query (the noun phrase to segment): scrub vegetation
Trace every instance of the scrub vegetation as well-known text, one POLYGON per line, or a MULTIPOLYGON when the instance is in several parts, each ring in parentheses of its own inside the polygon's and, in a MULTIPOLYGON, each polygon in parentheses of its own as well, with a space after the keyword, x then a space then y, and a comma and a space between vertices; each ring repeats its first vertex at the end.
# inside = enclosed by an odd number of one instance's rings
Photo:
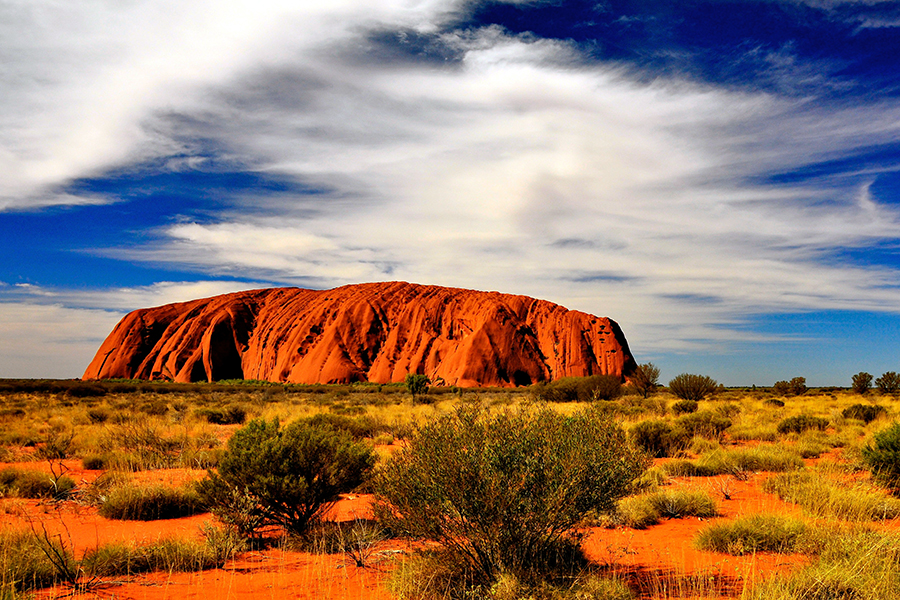
POLYGON ((658 369, 649 363, 629 385, 605 376, 572 378, 516 389, 463 389, 417 383, 300 386, 248 381, 184 384, 131 381, 0 381, 0 515, 21 526, 0 528, 0 598, 15 598, 54 584, 78 593, 139 572, 215 569, 248 550, 279 548, 339 554, 358 569, 369 568, 383 544, 413 544, 387 571, 384 584, 396 598, 572 599, 653 597, 716 596, 751 598, 900 598, 896 532, 900 511, 900 427, 894 374, 856 374, 846 389, 808 389, 800 376, 772 388, 726 389, 704 375, 681 375, 661 387, 658 369), (650 531, 669 522, 696 524, 693 547, 702 552, 749 556, 777 553, 806 556, 797 566, 724 592, 707 578, 660 572, 649 582, 614 562, 599 562, 582 551, 590 531, 650 531), (164 536, 149 542, 101 542, 76 552, 68 537, 42 529, 35 514, 68 512, 85 511, 136 524, 209 513, 212 520, 202 535, 164 536), (348 493, 374 499, 377 519, 332 522, 332 507, 348 493), (752 485, 786 510, 735 514, 733 498, 752 485), (153 479, 154 472, 173 469, 190 475, 184 480, 153 479), (93 475, 72 477, 75 467, 93 475))

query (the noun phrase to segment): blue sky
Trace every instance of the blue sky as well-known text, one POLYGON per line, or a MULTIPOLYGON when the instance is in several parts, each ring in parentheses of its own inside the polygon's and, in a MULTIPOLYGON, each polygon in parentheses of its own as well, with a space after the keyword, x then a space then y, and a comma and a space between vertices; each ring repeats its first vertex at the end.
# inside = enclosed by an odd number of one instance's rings
POLYGON ((357 282, 400 280, 531 295, 619 321, 638 361, 658 363, 665 380, 681 372, 705 373, 728 385, 766 385, 800 375, 813 385, 849 385, 852 373, 900 370, 900 26, 900 3, 884 0, 651 1, 647 0, 490 2, 437 0, 225 1, 52 2, 48 0, 0 0, 0 377, 78 377, 115 323, 129 310, 249 288, 286 285, 322 289, 357 282))

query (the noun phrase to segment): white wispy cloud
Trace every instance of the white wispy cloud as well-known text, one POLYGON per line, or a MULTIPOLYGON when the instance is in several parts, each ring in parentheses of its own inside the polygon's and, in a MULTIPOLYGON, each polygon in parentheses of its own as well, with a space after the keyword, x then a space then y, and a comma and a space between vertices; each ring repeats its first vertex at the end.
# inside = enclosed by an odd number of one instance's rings
MULTIPOLYGON (((312 2, 253 2, 7 3, 0 11, 0 84, 11 91, 0 99, 0 172, 0 208, 52 204, 70 180, 151 158, 179 155, 170 168, 192 169, 204 161, 187 153, 201 139, 237 165, 326 190, 316 196, 247 194, 207 221, 182 221, 157 231, 156 242, 137 248, 97 248, 97 252, 130 260, 187 265, 212 274, 324 287, 362 281, 395 279, 529 294, 620 320, 636 347, 665 350, 764 338, 738 326, 748 314, 829 309, 900 311, 900 276, 890 268, 862 267, 840 260, 838 251, 898 238, 900 215, 870 192, 877 172, 788 184, 771 182, 770 175, 841 157, 898 139, 900 108, 893 102, 833 106, 812 98, 737 91, 670 77, 647 81, 621 65, 589 63, 566 43, 511 35, 497 28, 444 34, 439 25, 461 2, 312 2), (405 33, 423 36, 437 49, 431 57, 402 56, 405 33), (376 40, 373 32, 395 32, 394 46, 376 40)), ((235 290, 233 282, 181 285, 63 295, 66 306, 119 309, 235 290)), ((786 52, 771 55, 773 78, 807 87, 819 74, 786 52)))

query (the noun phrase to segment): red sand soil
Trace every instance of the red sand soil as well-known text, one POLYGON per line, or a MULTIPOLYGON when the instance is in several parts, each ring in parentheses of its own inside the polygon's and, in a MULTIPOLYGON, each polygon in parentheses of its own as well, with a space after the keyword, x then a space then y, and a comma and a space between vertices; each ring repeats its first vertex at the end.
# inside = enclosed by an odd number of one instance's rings
MULTIPOLYGON (((96 595, 105 598, 152 600, 171 598, 202 598, 208 600, 238 598, 368 600, 386 600, 391 597, 384 585, 385 576, 412 550, 406 543, 387 541, 376 547, 367 568, 360 568, 344 555, 323 555, 277 549, 243 553, 220 569, 194 573, 158 573, 121 578, 98 589, 96 595)), ((761 554, 739 557, 695 550, 692 542, 699 530, 715 520, 694 518, 667 520, 646 530, 590 528, 584 531, 584 548, 588 558, 630 581, 645 598, 687 598, 690 580, 703 582, 708 597, 739 598, 744 583, 803 565, 807 559, 800 555, 761 554)), ((112 521, 99 516, 94 507, 80 506, 73 502, 53 503, 8 499, 0 500, 0 527, 33 528, 64 536, 79 557, 86 549, 111 541, 147 542, 169 535, 200 537, 199 525, 214 519, 209 515, 151 522, 112 521)), ((707 490, 717 500, 722 519, 764 512, 799 514, 798 508, 760 490, 761 483, 769 474, 757 474, 742 482, 730 476, 676 479, 673 485, 707 490)), ((371 496, 349 494, 334 507, 331 517, 342 520, 371 518, 371 496)), ((202 477, 204 472, 179 469, 135 473, 135 480, 147 482, 180 482, 202 477)), ((100 473, 81 469, 73 462, 68 473, 78 482, 90 482, 100 473)), ((39 592, 39 599, 59 598, 71 594, 71 589, 56 588, 39 592)), ((16 466, 49 470, 48 464, 28 463, 16 466)))

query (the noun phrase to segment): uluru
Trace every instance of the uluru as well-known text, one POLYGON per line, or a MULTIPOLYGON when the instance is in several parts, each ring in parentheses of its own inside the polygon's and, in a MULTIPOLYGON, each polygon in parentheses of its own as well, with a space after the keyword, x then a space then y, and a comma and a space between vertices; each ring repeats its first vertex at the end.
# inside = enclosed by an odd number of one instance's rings
POLYGON ((325 291, 293 288, 274 288, 246 291, 134 311, 125 316, 108 336, 84 373, 83 379, 123 378, 185 382, 249 379, 294 383, 399 382, 409 373, 423 373, 436 382, 465 387, 526 385, 568 376, 610 375, 624 377, 637 368, 620 327, 611 319, 571 310, 551 302, 518 295, 396 282, 349 285, 325 291))

